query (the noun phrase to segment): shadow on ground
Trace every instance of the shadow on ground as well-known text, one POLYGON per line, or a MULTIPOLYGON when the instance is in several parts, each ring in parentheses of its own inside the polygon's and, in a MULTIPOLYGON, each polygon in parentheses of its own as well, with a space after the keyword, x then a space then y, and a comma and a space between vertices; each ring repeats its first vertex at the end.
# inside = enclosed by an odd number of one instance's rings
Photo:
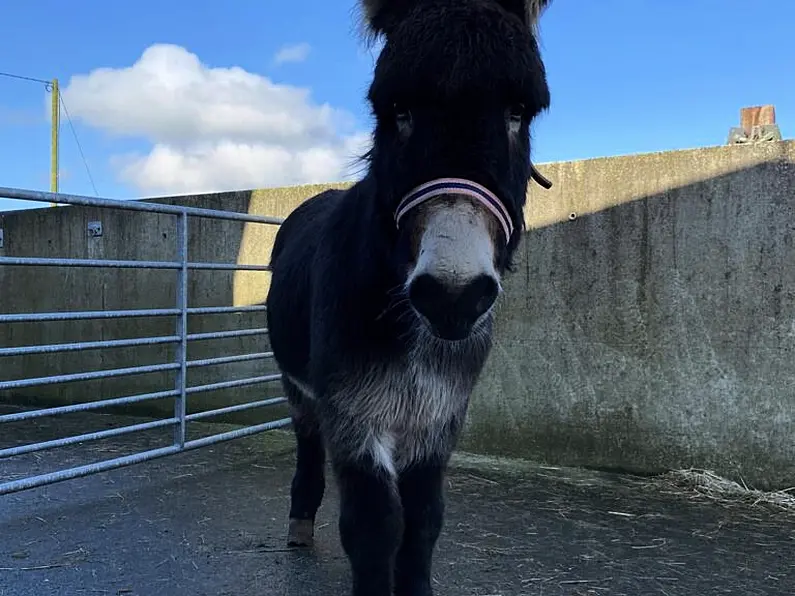
MULTIPOLYGON (((283 547, 293 458, 290 433, 275 431, 132 467, 0 497, 0 596, 100 595, 153 596, 347 596, 349 575, 336 530, 337 501, 333 482, 319 516, 316 547, 310 551, 289 551, 283 547)), ((459 455, 448 479, 448 513, 433 572, 437 596, 608 595, 782 595, 795 593, 795 519, 790 513, 748 503, 706 500, 661 481, 459 455)), ((163 433, 142 433, 133 437, 0 461, 0 481, 158 446, 169 440, 163 433)), ((0 447, 120 425, 120 417, 85 415, 3 430, 0 447)))

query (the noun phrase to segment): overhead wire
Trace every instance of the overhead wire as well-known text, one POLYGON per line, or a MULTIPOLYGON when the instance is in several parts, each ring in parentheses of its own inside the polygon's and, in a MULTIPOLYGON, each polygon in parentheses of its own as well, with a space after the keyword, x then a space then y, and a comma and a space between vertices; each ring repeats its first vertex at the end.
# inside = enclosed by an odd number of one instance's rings
POLYGON ((91 173, 80 142, 68 110, 61 94, 59 92, 59 97, 60 103, 63 108, 65 114, 76 143, 90 182, 96 196, 99 197, 99 195, 91 173))
POLYGON ((39 83, 49 86, 51 86, 52 82, 42 79, 14 74, 0 71, 0 76, 14 79, 23 80, 39 83))
MULTIPOLYGON (((63 109, 72 133, 95 195, 99 196, 96 186, 78 136, 61 93, 59 91, 58 96, 59 104, 63 109)), ((7 72, 0 71, 0 76, 13 79, 39 83, 44 85, 47 92, 53 92, 53 85, 51 81, 34 77, 25 76, 7 72)), ((60 121, 58 124, 60 134, 60 121)))

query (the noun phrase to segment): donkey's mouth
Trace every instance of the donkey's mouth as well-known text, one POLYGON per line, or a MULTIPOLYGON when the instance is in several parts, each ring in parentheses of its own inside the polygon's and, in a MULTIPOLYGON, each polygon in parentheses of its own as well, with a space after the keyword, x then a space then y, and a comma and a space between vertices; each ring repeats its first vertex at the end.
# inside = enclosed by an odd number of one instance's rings
MULTIPOLYGON (((491 309, 484 313, 474 321, 470 321, 453 318, 445 319, 440 319, 433 322, 414 308, 412 308, 418 320, 418 324, 426 334, 430 335, 434 340, 454 343, 463 342, 477 335, 479 330, 485 323, 491 311, 491 309)), ((420 339, 422 342, 422 333, 420 339)))

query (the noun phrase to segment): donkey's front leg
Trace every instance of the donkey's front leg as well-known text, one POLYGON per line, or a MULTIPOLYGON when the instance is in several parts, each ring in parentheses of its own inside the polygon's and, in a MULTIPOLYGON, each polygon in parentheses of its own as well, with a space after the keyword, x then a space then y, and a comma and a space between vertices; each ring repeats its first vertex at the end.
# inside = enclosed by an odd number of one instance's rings
POLYGON ((394 480, 388 472, 379 467, 370 459, 363 461, 338 463, 335 467, 341 497, 339 525, 341 542, 351 565, 353 584, 352 596, 392 596, 395 553, 398 549, 403 531, 402 509, 394 480))
POLYGON ((397 555, 395 576, 396 586, 395 596, 432 596, 431 579, 432 558, 435 545, 443 525, 444 508, 443 487, 444 467, 440 464, 417 463, 403 473, 399 481, 399 490, 404 510, 405 529, 401 545, 397 555))

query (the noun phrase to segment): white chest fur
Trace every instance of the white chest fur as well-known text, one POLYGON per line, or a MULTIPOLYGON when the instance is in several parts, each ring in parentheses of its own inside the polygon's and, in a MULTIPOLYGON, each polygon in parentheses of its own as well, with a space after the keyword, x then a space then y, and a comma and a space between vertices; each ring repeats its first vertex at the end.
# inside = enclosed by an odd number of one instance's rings
POLYGON ((377 465, 393 476, 411 463, 429 456, 444 448, 449 434, 449 423, 455 418, 464 415, 471 385, 467 379, 455 374, 453 368, 446 366, 446 358, 429 358, 430 354, 419 350, 402 363, 371 370, 334 397, 334 402, 345 420, 346 441, 360 457, 368 453, 377 465))
MULTIPOLYGON (((321 421, 325 441, 330 448, 347 457, 371 459, 376 466, 394 476, 413 462, 438 454, 449 448, 451 424, 456 419, 462 422, 476 374, 464 361, 472 362, 464 355, 469 349, 464 341, 455 345, 428 338, 428 341, 419 341, 406 357, 394 362, 384 363, 346 378, 333 394, 323 397, 329 408, 325 414, 328 418, 321 421)), ((290 376, 285 376, 309 400, 316 401, 317 395, 307 383, 290 376)), ((473 342, 483 341, 483 337, 474 337, 473 342)))

